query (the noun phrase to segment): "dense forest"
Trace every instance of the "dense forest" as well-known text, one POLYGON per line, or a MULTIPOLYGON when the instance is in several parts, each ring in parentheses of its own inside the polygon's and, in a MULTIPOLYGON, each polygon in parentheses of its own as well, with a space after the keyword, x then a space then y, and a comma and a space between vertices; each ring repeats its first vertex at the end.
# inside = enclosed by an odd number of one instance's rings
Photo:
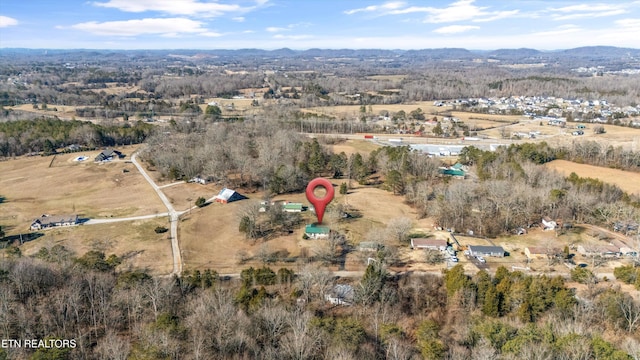
POLYGON ((328 358, 359 359, 640 359, 640 341, 637 330, 640 325, 640 306, 627 294, 605 283, 598 285, 578 272, 572 275, 575 280, 589 284, 588 289, 577 296, 561 277, 532 276, 499 268, 493 276, 483 271, 467 276, 460 265, 445 271, 444 275, 391 274, 381 265, 370 265, 361 278, 352 279, 354 297, 352 306, 334 306, 323 300, 337 281, 330 271, 312 264, 303 265, 297 273, 284 268, 275 271, 267 267, 244 269, 237 280, 220 280, 214 271, 185 272, 181 277, 167 278, 151 277, 142 270, 119 269, 119 257, 92 250, 79 258, 63 246, 43 247, 33 258, 21 258, 16 252, 0 263, 0 330, 3 339, 75 339, 75 348, 33 350, 21 348, 0 348, 0 358, 63 359, 320 359, 328 358))

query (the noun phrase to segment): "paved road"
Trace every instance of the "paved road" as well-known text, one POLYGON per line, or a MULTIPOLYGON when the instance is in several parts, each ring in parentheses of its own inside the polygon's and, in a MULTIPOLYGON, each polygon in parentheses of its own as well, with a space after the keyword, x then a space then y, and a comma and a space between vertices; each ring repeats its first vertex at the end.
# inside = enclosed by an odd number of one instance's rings
POLYGON ((90 219, 82 224, 87 225, 91 225, 117 222, 128 221, 142 220, 160 217, 164 217, 169 215, 169 213, 159 213, 157 214, 147 215, 131 217, 119 218, 112 218, 94 219, 90 219))
POLYGON ((182 271, 182 261, 178 238, 178 229, 179 215, 183 212, 177 212, 169 200, 154 181, 146 172, 137 160, 137 154, 133 154, 131 158, 132 163, 137 167, 139 171, 156 192, 166 207, 170 218, 170 234, 173 257, 173 270, 171 274, 180 275, 182 271))

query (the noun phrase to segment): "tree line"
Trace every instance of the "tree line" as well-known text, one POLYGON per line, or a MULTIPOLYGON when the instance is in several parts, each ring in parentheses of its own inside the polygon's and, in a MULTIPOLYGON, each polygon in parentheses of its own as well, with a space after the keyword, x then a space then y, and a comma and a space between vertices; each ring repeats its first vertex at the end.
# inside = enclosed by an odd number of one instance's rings
POLYGON ((20 156, 29 153, 38 153, 43 152, 47 154, 54 153, 58 149, 73 144, 91 148, 106 146, 124 145, 142 143, 154 130, 152 125, 141 122, 136 122, 132 124, 117 125, 107 124, 102 125, 81 121, 66 121, 54 118, 39 118, 32 120, 27 120, 0 122, 0 157, 20 156))
POLYGON ((561 277, 532 276, 499 268, 493 277, 484 271, 469 275, 459 265, 445 271, 444 275, 392 275, 381 265, 371 264, 360 278, 339 280, 342 284, 349 283, 353 290, 352 306, 337 307, 328 304, 325 299, 337 282, 330 270, 314 264, 301 265, 298 271, 282 268, 276 271, 267 267, 243 269, 238 281, 222 281, 213 270, 187 270, 180 277, 168 278, 153 277, 143 270, 122 268, 119 257, 92 250, 79 257, 59 244, 50 248, 44 247, 32 257, 13 256, 0 263, 0 331, 3 339, 75 339, 77 346, 72 349, 0 349, 1 358, 68 359, 205 359, 211 358, 308 359, 338 358, 397 359, 515 359, 530 358, 553 359, 637 359, 640 355, 640 342, 635 335, 640 317, 640 305, 629 296, 611 287, 594 286, 578 298, 561 277))

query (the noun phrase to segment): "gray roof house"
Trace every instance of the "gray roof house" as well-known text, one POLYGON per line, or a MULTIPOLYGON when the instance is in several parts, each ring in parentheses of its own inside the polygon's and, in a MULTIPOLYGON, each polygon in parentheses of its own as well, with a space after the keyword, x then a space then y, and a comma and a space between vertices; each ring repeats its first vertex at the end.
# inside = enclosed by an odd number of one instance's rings
POLYGON ((504 257, 505 255, 505 250, 500 246, 486 246, 470 245, 468 246, 471 256, 483 256, 504 257))
POLYGON ((69 226, 78 225, 79 221, 78 215, 43 215, 40 217, 35 219, 31 224, 30 229, 33 230, 39 230, 54 227, 69 226))
POLYGON ((105 149, 107 150, 103 150, 98 156, 97 155, 94 161, 97 162, 107 161, 111 160, 115 157, 119 158, 123 157, 122 153, 116 150, 112 149, 105 149))

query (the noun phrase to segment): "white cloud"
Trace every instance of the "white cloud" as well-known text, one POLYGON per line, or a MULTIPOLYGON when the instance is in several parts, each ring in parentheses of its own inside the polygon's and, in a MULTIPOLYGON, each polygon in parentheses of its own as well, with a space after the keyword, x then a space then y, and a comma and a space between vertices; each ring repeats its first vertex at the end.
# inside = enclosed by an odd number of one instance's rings
POLYGON ((406 2, 396 1, 394 2, 388 2, 381 5, 374 5, 345 11, 344 14, 350 15, 361 12, 373 12, 382 11, 382 12, 399 9, 405 6, 406 2))
POLYGON ((564 35, 572 33, 574 33, 582 31, 582 30, 579 26, 568 24, 569 25, 565 25, 557 27, 556 29, 542 32, 538 32, 531 34, 535 36, 546 37, 555 37, 560 35, 564 35))
POLYGON ((552 14, 550 18, 557 21, 590 18, 594 18, 612 16, 627 13, 629 6, 633 4, 583 4, 573 5, 557 8, 549 8, 548 11, 552 14))
POLYGON ((95 22, 95 21, 76 24, 70 27, 74 29, 88 32, 96 35, 109 36, 121 36, 128 37, 140 35, 158 34, 166 36, 175 36, 186 33, 197 34, 207 34, 211 33, 207 29, 203 28, 201 22, 183 18, 147 18, 121 21, 95 22))
POLYGON ((245 20, 245 18, 243 17, 233 17, 232 20, 238 22, 244 22, 245 20))
POLYGON ((268 32, 274 32, 272 33, 279 32, 287 31, 291 30, 289 28, 275 27, 267 27, 265 30, 268 32))
POLYGON ((312 24, 303 22, 301 23, 290 24, 285 27, 268 27, 264 29, 267 30, 265 31, 274 33, 290 31, 294 29, 294 28, 303 27, 308 27, 312 24))
POLYGON ((474 5, 475 0, 460 0, 451 4, 445 8, 437 8, 428 10, 429 15, 425 20, 426 22, 433 23, 439 23, 463 21, 471 20, 474 21, 492 21, 512 16, 518 13, 518 10, 510 11, 486 11, 487 7, 479 7, 474 5))
POLYGON ((617 25, 622 28, 629 29, 638 29, 640 33, 640 19, 634 19, 630 18, 628 19, 621 19, 614 22, 617 25))
POLYGON ((243 7, 237 4, 229 4, 217 2, 202 2, 198 0, 110 0, 106 2, 92 2, 96 6, 108 8, 114 8, 126 12, 133 12, 137 13, 151 11, 161 12, 173 15, 194 16, 210 17, 221 16, 227 13, 252 11, 267 4, 268 0, 255 0, 256 6, 243 7))
POLYGON ((408 6, 403 2, 389 2, 382 5, 374 5, 362 8, 345 11, 345 14, 350 15, 361 12, 372 12, 378 15, 400 15, 416 13, 425 13, 427 16, 424 22, 429 23, 442 23, 463 21, 486 22, 493 21, 514 16, 518 14, 520 10, 498 11, 488 11, 489 7, 481 7, 474 5, 475 0, 459 0, 449 4, 448 6, 440 8, 433 7, 408 6))
POLYGON ((18 20, 15 19, 10 17, 0 15, 0 28, 8 27, 10 26, 14 26, 18 24, 18 20))
POLYGON ((432 31, 439 34, 455 34, 479 29, 481 28, 477 26, 467 25, 450 25, 452 26, 447 26, 436 29, 432 31))

